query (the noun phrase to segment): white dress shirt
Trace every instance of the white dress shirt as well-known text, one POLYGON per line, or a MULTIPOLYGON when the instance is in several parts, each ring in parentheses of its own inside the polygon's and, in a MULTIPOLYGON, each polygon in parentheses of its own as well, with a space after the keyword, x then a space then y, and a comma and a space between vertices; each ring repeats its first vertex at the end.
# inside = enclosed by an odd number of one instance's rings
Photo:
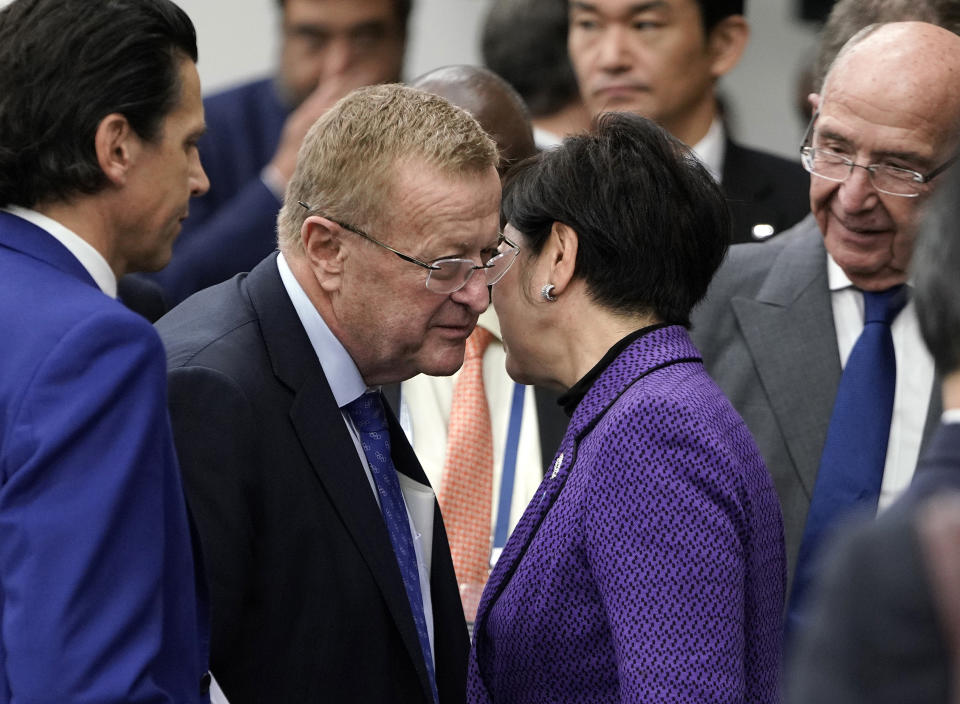
MULTIPOLYGON (((894 320, 891 327, 897 365, 894 405, 878 510, 884 509, 906 489, 912 478, 918 459, 934 381, 934 361, 922 341, 914 303, 911 299, 894 320)), ((852 349, 864 326, 864 302, 862 293, 855 288, 841 268, 828 254, 828 277, 841 364, 845 366, 852 349)))
POLYGON ((690 147, 694 154, 718 183, 722 183, 722 174, 725 155, 726 139, 725 131, 721 119, 714 119, 706 135, 696 144, 690 147))
MULTIPOLYGON (((447 435, 454 384, 460 371, 451 376, 439 377, 419 375, 401 383, 401 423, 432 485, 441 487, 447 448, 447 435)), ((494 337, 484 352, 483 363, 484 388, 491 416, 494 458, 491 512, 491 534, 497 521, 507 440, 515 383, 506 373, 504 348, 501 339, 499 322, 491 306, 480 317, 478 324, 493 333, 494 337)), ((533 387, 524 387, 524 397, 513 490, 510 498, 509 527, 512 531, 543 478, 543 472, 538 419, 533 387)))
POLYGON ((953 409, 949 409, 944 411, 941 418, 941 422, 944 424, 960 424, 960 408, 953 409))
POLYGON ((0 209, 25 220, 46 231, 68 249, 90 275, 101 290, 112 298, 117 298, 117 278, 102 254, 84 239, 60 223, 34 210, 13 205, 0 209))
MULTIPOLYGON (((296 279, 281 252, 277 259, 278 270, 283 284, 316 354, 354 444, 374 496, 379 504, 376 486, 355 425, 344 407, 367 392, 375 390, 367 387, 351 356, 329 328, 296 279)), ((408 506, 408 519, 415 549, 425 618, 432 652, 434 645, 434 627, 428 563, 424 557, 423 536, 418 531, 408 506)), ((397 473, 401 480, 406 477, 397 473)))

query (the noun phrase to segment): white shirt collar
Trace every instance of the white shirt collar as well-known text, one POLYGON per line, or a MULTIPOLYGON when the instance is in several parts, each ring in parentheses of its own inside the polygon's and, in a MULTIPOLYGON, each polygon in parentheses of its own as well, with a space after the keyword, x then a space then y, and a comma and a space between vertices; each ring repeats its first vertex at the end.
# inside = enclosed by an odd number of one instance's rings
POLYGON ((714 119, 706 135, 696 144, 691 147, 692 151, 719 184, 722 180, 722 172, 725 153, 725 131, 721 120, 714 119))
MULTIPOLYGON (((832 292, 840 291, 849 288, 856 288, 840 266, 832 257, 828 251, 827 255, 828 281, 829 290, 832 292)), ((912 291, 913 281, 908 279, 907 285, 912 291)))
POLYGON ((853 284, 840 266, 839 266, 828 252, 827 255, 828 282, 829 290, 832 292, 838 291, 853 287, 853 284))
POLYGON ((329 328, 295 277, 282 253, 277 256, 277 265, 282 282, 301 322, 319 361, 338 406, 342 408, 371 389, 366 386, 356 365, 346 349, 329 328))
POLYGON ((953 409, 948 409, 943 412, 941 419, 943 424, 960 424, 960 408, 955 408, 953 409))
POLYGON ((1 209, 21 218, 44 230, 64 246, 79 262, 91 276, 99 288, 111 298, 117 298, 117 280, 115 275, 103 255, 88 242, 65 226, 49 217, 34 210, 13 205, 1 209))

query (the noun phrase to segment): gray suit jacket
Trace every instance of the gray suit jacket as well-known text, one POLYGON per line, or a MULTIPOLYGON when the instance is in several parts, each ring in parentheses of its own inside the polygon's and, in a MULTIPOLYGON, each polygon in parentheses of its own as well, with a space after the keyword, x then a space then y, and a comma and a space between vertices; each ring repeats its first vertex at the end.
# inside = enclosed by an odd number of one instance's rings
MULTIPOLYGON (((824 240, 812 215, 769 242, 733 246, 710 286, 706 299, 694 312, 692 335, 710 373, 746 421, 774 479, 783 512, 788 565, 788 585, 792 578, 841 370, 827 274, 824 240)), ((940 414, 939 394, 932 394, 924 438, 927 440, 940 414)))

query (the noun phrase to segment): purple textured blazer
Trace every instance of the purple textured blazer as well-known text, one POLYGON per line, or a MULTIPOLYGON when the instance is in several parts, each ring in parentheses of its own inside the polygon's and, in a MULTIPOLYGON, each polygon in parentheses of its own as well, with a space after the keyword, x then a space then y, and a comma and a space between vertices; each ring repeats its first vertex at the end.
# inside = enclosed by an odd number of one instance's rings
POLYGON ((631 702, 659 703, 777 702, 785 569, 782 521, 774 486, 744 422, 704 370, 697 351, 682 326, 657 327, 634 341, 600 374, 575 411, 554 462, 511 537, 486 586, 478 613, 468 675, 468 702, 574 703, 631 702))

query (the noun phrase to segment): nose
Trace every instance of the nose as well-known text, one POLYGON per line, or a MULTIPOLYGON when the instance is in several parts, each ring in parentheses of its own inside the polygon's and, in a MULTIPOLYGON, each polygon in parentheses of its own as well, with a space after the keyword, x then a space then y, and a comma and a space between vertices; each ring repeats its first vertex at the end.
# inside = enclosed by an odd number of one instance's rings
POLYGON ((330 41, 324 53, 324 62, 323 73, 324 77, 329 78, 343 74, 349 69, 353 62, 353 49, 349 37, 341 36, 337 36, 330 41))
POLYGON ((605 71, 616 73, 630 69, 630 60, 628 48, 628 40, 626 28, 613 24, 605 29, 597 42, 597 55, 598 67, 605 71))
POLYGON ((478 315, 486 310, 490 299, 490 295, 485 276, 482 271, 474 270, 472 274, 464 286, 456 292, 450 294, 452 299, 458 303, 465 305, 474 313, 478 315))
POLYGON ((191 165, 190 182, 190 188, 191 196, 197 197, 206 193, 209 189, 210 183, 203 167, 198 153, 194 156, 195 162, 191 165))
POLYGON ((876 206, 879 196, 872 182, 869 171, 865 168, 855 166, 847 179, 839 184, 838 198, 841 205, 846 212, 851 213, 867 211, 876 206))

